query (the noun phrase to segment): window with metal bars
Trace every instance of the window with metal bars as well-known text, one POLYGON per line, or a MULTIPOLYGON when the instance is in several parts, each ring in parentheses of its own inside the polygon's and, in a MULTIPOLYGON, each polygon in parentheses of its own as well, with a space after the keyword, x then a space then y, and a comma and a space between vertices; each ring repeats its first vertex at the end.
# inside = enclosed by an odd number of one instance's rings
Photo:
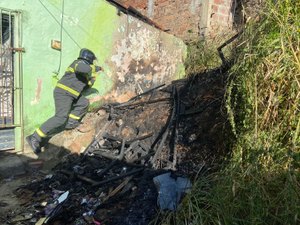
POLYGON ((0 124, 3 128, 3 126, 8 126, 13 123, 13 89, 14 85, 13 62, 13 50, 12 52, 13 44, 13 21, 14 19, 12 15, 1 13, 1 25, 0 29, 1 33, 0 48, 0 103, 0 124))
POLYGON ((13 58, 14 38, 14 16, 9 12, 4 11, 0 8, 0 150, 13 149, 15 146, 14 133, 15 131, 13 126, 14 122, 14 62, 13 58))

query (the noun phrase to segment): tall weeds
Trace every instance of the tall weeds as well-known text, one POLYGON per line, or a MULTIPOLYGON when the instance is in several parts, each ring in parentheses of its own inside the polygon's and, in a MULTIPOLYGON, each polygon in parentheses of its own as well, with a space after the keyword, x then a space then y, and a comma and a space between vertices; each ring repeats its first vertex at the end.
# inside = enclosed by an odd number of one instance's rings
POLYGON ((187 58, 185 62, 186 73, 189 77, 197 75, 206 71, 220 66, 221 64, 221 60, 218 54, 217 48, 223 40, 221 37, 217 37, 213 40, 201 40, 191 41, 187 43, 186 43, 188 47, 187 49, 188 53, 187 58))
POLYGON ((264 14, 261 23, 249 25, 241 41, 243 44, 239 46, 235 65, 231 71, 230 83, 227 90, 227 106, 230 116, 230 120, 238 141, 237 147, 243 147, 239 156, 244 163, 246 156, 249 160, 254 153, 255 163, 258 163, 267 170, 273 165, 283 170, 294 168, 298 162, 294 158, 300 155, 300 134, 299 136, 300 117, 300 2, 296 0, 286 0, 276 1, 268 0, 266 8, 268 14, 264 14))
POLYGON ((191 224, 199 225, 204 224, 233 225, 237 224, 258 225, 262 224, 271 225, 293 225, 300 224, 300 0, 266 0, 266 6, 262 10, 259 22, 248 23, 244 33, 240 38, 236 52, 234 65, 230 72, 226 96, 228 115, 236 138, 234 148, 220 171, 210 175, 201 177, 194 186, 194 190, 186 199, 180 210, 170 219, 166 219, 162 224, 191 224))

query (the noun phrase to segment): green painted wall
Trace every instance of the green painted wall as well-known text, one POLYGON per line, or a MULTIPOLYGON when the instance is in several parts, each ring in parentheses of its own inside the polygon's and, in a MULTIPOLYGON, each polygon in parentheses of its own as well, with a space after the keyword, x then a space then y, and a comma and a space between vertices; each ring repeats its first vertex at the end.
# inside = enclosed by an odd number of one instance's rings
MULTIPOLYGON (((59 77, 63 75, 65 70, 73 60, 77 58, 81 47, 85 47, 94 51, 98 58, 98 64, 105 68, 99 76, 93 87, 97 94, 90 94, 88 98, 93 98, 101 102, 100 96, 109 96, 104 99, 111 99, 116 100, 117 96, 125 94, 130 90, 134 90, 138 81, 139 86, 145 80, 141 77, 149 74, 142 74, 141 62, 148 62, 147 67, 152 70, 151 75, 155 76, 155 80, 176 79, 184 76, 183 63, 187 49, 181 40, 141 22, 137 19, 122 13, 118 15, 118 9, 104 0, 90 0, 86 1, 78 0, 67 1, 59 0, 0 0, 0 8, 22 11, 22 45, 26 51, 23 55, 23 98, 24 136, 30 134, 47 119, 54 114, 53 87, 53 76, 60 66, 59 77), (51 40, 61 40, 61 28, 62 8, 64 8, 63 19, 62 52, 51 48, 51 40), (127 76, 134 76, 135 83, 128 83, 127 76), (147 59, 143 59, 143 53, 147 53, 147 59), (63 55, 60 63, 60 54, 63 55), (140 68, 140 70, 134 68, 136 63, 136 68, 140 68), (160 66, 156 65, 159 61, 160 66)), ((20 146, 20 131, 16 138, 17 146, 20 146)), ((160 82, 151 82, 152 86, 160 82)))
MULTIPOLYGON (((60 52, 51 48, 51 39, 60 40, 61 23, 62 9, 62 0, 28 0, 24 1, 18 0, 1 0, 0 7, 12 10, 18 10, 22 12, 22 32, 23 46, 27 52, 23 54, 24 100, 24 114, 25 134, 31 133, 33 129, 53 114, 52 77, 54 71, 58 71, 60 60, 60 52)), ((108 56, 112 50, 113 40, 112 36, 118 25, 117 9, 104 1, 98 0, 90 0, 88 1, 76 0, 71 1, 64 1, 64 18, 63 25, 64 29, 62 39, 62 58, 59 76, 63 74, 65 69, 73 60, 77 58, 80 47, 86 47, 92 49, 98 57, 99 64, 108 70, 103 62, 108 56)), ((102 79, 106 82, 101 82, 97 81, 94 87, 98 89, 101 94, 104 94, 111 82, 109 79, 102 79)))

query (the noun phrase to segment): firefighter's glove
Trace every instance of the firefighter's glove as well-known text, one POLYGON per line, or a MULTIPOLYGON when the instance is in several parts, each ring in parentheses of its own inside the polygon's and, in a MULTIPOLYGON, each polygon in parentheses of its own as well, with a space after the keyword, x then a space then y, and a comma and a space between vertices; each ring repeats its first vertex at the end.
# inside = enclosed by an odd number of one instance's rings
POLYGON ((98 73, 98 72, 103 70, 103 68, 99 66, 93 65, 94 64, 90 65, 91 69, 91 72, 94 73, 98 73))
POLYGON ((98 72, 103 71, 103 68, 99 66, 95 66, 95 72, 98 72))

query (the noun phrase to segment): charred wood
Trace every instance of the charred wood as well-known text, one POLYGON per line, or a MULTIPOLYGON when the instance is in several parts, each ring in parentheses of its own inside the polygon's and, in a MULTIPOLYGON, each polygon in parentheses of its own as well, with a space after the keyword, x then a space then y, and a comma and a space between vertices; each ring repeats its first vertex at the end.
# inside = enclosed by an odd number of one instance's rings
POLYGON ((123 178, 126 177, 137 174, 144 170, 144 168, 137 168, 139 169, 135 169, 129 172, 122 174, 118 175, 120 176, 115 176, 103 181, 97 182, 91 186, 98 186, 102 185, 118 180, 123 178))

